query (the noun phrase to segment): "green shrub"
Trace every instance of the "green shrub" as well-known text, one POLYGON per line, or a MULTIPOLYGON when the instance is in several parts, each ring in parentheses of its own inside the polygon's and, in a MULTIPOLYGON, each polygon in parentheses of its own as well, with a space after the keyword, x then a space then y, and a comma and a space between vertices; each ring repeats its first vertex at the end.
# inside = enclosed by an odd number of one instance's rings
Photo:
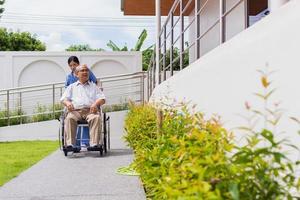
MULTIPOLYGON (((134 165, 140 174, 149 198, 156 199, 217 199, 222 197, 220 190, 216 185, 220 180, 227 181, 227 176, 229 169, 228 161, 226 157, 226 152, 231 150, 233 146, 229 141, 230 136, 225 129, 222 128, 216 119, 206 121, 201 113, 190 115, 184 107, 182 114, 175 110, 164 110, 162 127, 158 135, 156 117, 156 109, 148 105, 131 107, 126 122, 126 128, 127 134, 126 139, 135 150, 135 158, 134 165)), ((230 195, 226 193, 222 196, 230 195)))
POLYGON ((126 134, 125 139, 135 152, 135 158, 133 166, 139 173, 149 199, 208 199, 259 200, 299 199, 300 180, 295 174, 295 167, 300 163, 289 160, 282 150, 283 145, 299 150, 286 139, 280 140, 276 139, 276 127, 282 115, 282 111, 276 103, 274 108, 269 106, 269 99, 275 90, 270 88, 271 84, 268 77, 271 73, 261 71, 261 81, 264 91, 255 95, 264 101, 262 111, 250 107, 247 102, 246 107, 249 112, 249 127, 240 127, 250 133, 247 138, 246 145, 236 146, 232 143, 233 135, 224 129, 217 118, 205 119, 201 113, 190 113, 185 105, 180 109, 169 108, 162 111, 163 115, 162 121, 158 120, 157 111, 152 105, 131 105, 125 123, 126 134), (258 120, 264 122, 264 127, 258 129, 252 126, 258 120))
POLYGON ((296 199, 300 199, 300 197, 294 197, 291 191, 299 191, 300 187, 300 182, 295 173, 295 167, 300 163, 289 160, 286 154, 287 153, 282 151, 283 146, 290 146, 294 150, 299 152, 298 148, 294 146, 286 139, 279 140, 275 137, 277 134, 276 127, 280 120, 283 114, 283 112, 278 103, 270 103, 271 98, 276 88, 273 88, 270 80, 270 75, 274 73, 274 71, 269 71, 267 67, 264 71, 259 70, 262 89, 262 91, 254 94, 262 101, 263 108, 260 110, 254 108, 247 103, 245 104, 250 116, 246 117, 249 127, 240 127, 244 130, 247 130, 249 133, 246 144, 240 147, 236 147, 236 153, 232 156, 231 161, 235 183, 237 188, 237 193, 240 199, 296 199), (258 129, 254 126, 257 121, 263 122, 263 127, 258 129))
POLYGON ((60 116, 63 109, 63 105, 60 103, 56 103, 54 106, 54 108, 55 114, 53 118, 53 107, 52 105, 46 106, 47 105, 42 105, 38 103, 34 111, 35 114, 32 117, 32 121, 35 122, 46 121, 48 120, 59 119, 60 116))
MULTIPOLYGON (((59 119, 59 118, 61 115, 63 111, 64 107, 61 103, 58 103, 54 104, 55 115, 55 119, 59 119)), ((51 104, 48 109, 49 109, 49 113, 51 110, 53 113, 53 108, 51 104)))
POLYGON ((53 116, 51 112, 49 112, 47 106, 43 105, 42 105, 38 103, 34 111, 34 115, 32 117, 32 121, 35 122, 45 121, 53 119, 53 116))
MULTIPOLYGON (((21 116, 27 114, 24 111, 19 108, 16 108, 16 109, 9 112, 10 114, 9 113, 10 118, 9 123, 11 125, 15 125, 23 123, 27 123, 29 120, 29 118, 25 116, 21 116)), ((8 118, 7 111, 5 108, 4 110, 0 110, 0 127, 9 125, 8 124, 8 118)))
POLYGON ((108 112, 112 112, 119 111, 128 110, 129 106, 129 104, 127 103, 121 103, 119 104, 107 105, 103 105, 102 110, 102 111, 107 113, 108 112))
POLYGON ((129 105, 129 109, 130 108, 125 120, 125 129, 127 134, 124 137, 130 147, 134 149, 144 148, 143 145, 145 146, 147 143, 151 142, 156 139, 157 134, 156 129, 156 109, 153 107, 149 105, 136 105, 133 104, 129 105))

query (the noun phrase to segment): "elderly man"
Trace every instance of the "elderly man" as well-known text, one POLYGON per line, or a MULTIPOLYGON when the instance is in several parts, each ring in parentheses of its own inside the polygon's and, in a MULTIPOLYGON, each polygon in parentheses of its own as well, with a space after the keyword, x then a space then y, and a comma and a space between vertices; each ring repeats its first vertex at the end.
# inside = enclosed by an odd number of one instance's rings
POLYGON ((78 77, 78 81, 68 86, 65 91, 60 100, 66 106, 67 110, 67 114, 65 120, 66 142, 67 148, 74 148, 76 142, 75 140, 77 128, 77 121, 83 120, 87 120, 89 125, 90 133, 90 147, 96 147, 100 144, 102 144, 102 137, 100 136, 101 126, 101 114, 100 116, 98 108, 105 103, 105 97, 101 90, 93 83, 88 81, 89 79, 89 70, 85 64, 80 66, 76 67, 75 74, 78 77))

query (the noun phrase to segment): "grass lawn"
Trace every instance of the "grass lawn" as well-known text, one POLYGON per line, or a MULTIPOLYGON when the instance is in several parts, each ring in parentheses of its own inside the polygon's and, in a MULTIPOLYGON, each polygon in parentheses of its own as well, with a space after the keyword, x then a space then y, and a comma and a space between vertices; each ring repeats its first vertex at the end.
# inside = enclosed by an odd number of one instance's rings
POLYGON ((58 141, 18 141, 16 142, 0 142, 0 186, 7 182, 11 179, 17 176, 23 171, 27 169, 52 152, 58 148, 58 141))

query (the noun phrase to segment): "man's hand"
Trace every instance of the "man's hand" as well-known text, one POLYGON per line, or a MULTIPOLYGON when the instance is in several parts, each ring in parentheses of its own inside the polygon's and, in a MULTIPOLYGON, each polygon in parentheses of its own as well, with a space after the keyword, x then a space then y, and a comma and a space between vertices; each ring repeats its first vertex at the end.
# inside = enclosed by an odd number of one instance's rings
POLYGON ((91 105, 90 108, 90 113, 96 114, 98 111, 98 107, 96 103, 95 103, 91 105))
POLYGON ((74 107, 72 103, 67 101, 65 102, 66 108, 69 110, 67 111, 71 111, 70 112, 74 110, 74 107))

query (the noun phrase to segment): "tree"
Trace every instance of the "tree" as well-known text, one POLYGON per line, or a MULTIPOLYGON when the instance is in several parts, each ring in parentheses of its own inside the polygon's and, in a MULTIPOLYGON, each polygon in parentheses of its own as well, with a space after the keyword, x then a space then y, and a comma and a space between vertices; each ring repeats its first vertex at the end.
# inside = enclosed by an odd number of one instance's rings
MULTIPOLYGON (((142 51, 142 60, 143 70, 147 70, 150 62, 153 51, 153 45, 152 45, 146 49, 142 51)), ((129 51, 140 51, 147 37, 147 32, 144 28, 143 30, 139 36, 137 41, 134 47, 129 51)), ((118 47, 113 41, 109 40, 109 41, 107 44, 108 47, 113 51, 128 51, 128 48, 126 44, 122 47, 118 47)))
POLYGON ((154 51, 153 46, 155 45, 152 45, 146 49, 142 51, 142 60, 143 70, 146 71, 147 71, 150 62, 153 54, 153 49, 154 51))
MULTIPOLYGON (((0 13, 1 15, 4 11, 5 10, 3 6, 4 6, 5 0, 0 0, 0 13)), ((0 17, 1 17, 1 16, 0 15, 0 17)))
MULTIPOLYGON (((146 71, 147 71, 153 54, 154 49, 153 46, 155 45, 153 45, 143 51, 142 53, 143 59, 143 70, 146 71)), ((173 70, 180 70, 180 66, 179 53, 180 51, 178 47, 174 47, 173 50, 173 57, 172 55, 173 61, 172 66, 173 70)), ((183 68, 187 67, 189 64, 189 54, 188 52, 184 52, 183 55, 183 68)), ((165 70, 170 70, 170 49, 167 49, 165 58, 166 60, 166 67, 168 67, 169 68, 165 70)), ((186 48, 188 48, 188 44, 186 41, 185 46, 186 44, 186 48)), ((161 56, 160 58, 162 58, 162 53, 161 56)))
POLYGON ((100 48, 99 49, 95 49, 91 48, 88 44, 82 44, 84 45, 78 44, 80 45, 72 45, 70 46, 66 49, 64 50, 69 51, 104 51, 104 49, 100 48))
POLYGON ((18 32, 20 31, 15 32, 7 31, 7 29, 5 28, 0 28, 0 51, 45 51, 46 49, 46 45, 36 38, 36 35, 32 34, 28 32, 18 32))
MULTIPOLYGON (((144 28, 143 30, 139 36, 137 41, 134 47, 129 51, 140 51, 142 46, 144 42, 147 37, 147 32, 144 28)), ((128 51, 128 48, 126 44, 125 43, 124 47, 118 47, 113 41, 109 40, 109 43, 108 41, 107 46, 113 51, 128 51)))

